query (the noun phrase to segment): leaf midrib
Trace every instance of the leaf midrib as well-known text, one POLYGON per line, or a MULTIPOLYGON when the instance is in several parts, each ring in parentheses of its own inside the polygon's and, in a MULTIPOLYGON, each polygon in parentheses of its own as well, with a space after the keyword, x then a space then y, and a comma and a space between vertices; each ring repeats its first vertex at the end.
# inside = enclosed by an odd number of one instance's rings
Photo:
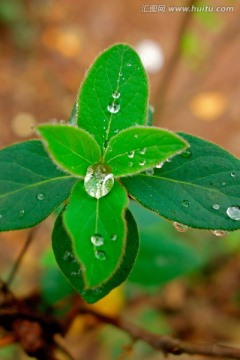
POLYGON ((0 194, 0 199, 6 197, 25 190, 38 186, 55 181, 59 181, 68 179, 72 178, 73 180, 73 176, 63 176, 61 177, 53 178, 45 180, 46 181, 41 181, 33 184, 21 187, 14 191, 2 194, 1 196, 0 194))

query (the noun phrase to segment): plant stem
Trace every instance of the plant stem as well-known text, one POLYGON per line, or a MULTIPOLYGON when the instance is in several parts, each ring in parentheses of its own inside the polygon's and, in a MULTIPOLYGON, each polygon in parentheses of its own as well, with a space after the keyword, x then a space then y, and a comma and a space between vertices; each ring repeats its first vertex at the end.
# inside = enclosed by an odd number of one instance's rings
POLYGON ((37 229, 36 227, 29 231, 26 241, 19 255, 16 260, 10 273, 4 285, 4 289, 9 288, 11 285, 17 273, 22 262, 23 258, 31 243, 33 239, 37 229))
MULTIPOLYGON (((188 27, 194 13, 193 11, 187 11, 184 15, 177 34, 174 46, 173 47, 173 51, 169 61, 163 74, 162 80, 161 80, 157 89, 154 104, 155 102, 155 115, 156 119, 161 115, 164 109, 166 102, 166 97, 172 81, 174 77, 181 55, 181 40, 188 27)), ((189 0, 186 6, 190 7, 194 6, 197 2, 197 0, 189 0)))

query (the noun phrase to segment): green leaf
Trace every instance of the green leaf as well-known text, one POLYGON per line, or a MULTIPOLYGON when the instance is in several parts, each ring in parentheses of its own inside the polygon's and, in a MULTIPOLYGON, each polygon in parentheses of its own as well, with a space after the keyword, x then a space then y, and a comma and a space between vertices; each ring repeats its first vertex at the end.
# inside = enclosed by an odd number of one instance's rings
POLYGON ((101 151, 98 145, 92 136, 84 130, 74 127, 66 125, 41 125, 36 128, 43 138, 46 149, 55 162, 64 170, 79 177, 84 177, 89 166, 100 161, 101 151))
POLYGON ((150 168, 166 160, 170 157, 184 150, 188 146, 187 142, 177 135, 169 131, 153 127, 133 127, 122 131, 111 139, 106 150, 105 159, 105 163, 109 165, 115 177, 135 174, 150 168))
POLYGON ((74 188, 71 195, 68 206, 63 216, 65 225, 74 245, 74 253, 85 270, 83 274, 86 288, 90 288, 101 285, 105 281, 116 271, 124 253, 126 244, 126 224, 124 218, 124 214, 128 203, 127 192, 117 181, 109 194, 99 199, 92 198, 86 192, 82 182, 78 182, 74 188))
POLYGON ((229 208, 235 211, 235 217, 240 219, 240 201, 239 197, 240 189, 240 161, 218 146, 196 137, 181 133, 179 134, 189 142, 191 151, 188 150, 181 155, 174 157, 170 163, 165 163, 162 169, 155 169, 153 176, 148 176, 144 174, 131 178, 122 179, 122 181, 131 195, 146 207, 169 219, 189 226, 194 228, 223 230, 232 231, 240 228, 240 220, 233 220, 227 213, 229 208))
POLYGON ((139 254, 130 276, 129 280, 135 283, 148 287, 157 286, 162 285, 172 280, 190 272, 202 265, 203 260, 196 250, 184 242, 179 233, 175 231, 171 225, 154 214, 136 203, 132 203, 130 207, 139 226, 139 231, 141 242, 139 254))
POLYGON ((0 175, 0 231, 19 229, 26 228, 34 226, 45 219, 57 207, 68 197, 70 191, 76 180, 70 176, 57 169, 44 149, 40 141, 27 141, 6 148, 0 151, 0 166, 1 170, 0 175))
MULTIPOLYGON (((137 227, 134 219, 129 210, 127 210, 125 218, 127 225, 127 236, 124 253, 116 271, 110 278, 99 286, 91 288, 87 287, 85 283, 84 272, 84 268, 79 262, 78 258, 74 255, 74 251, 72 242, 66 231, 62 220, 62 216, 58 217, 55 223, 52 238, 52 244, 54 253, 58 264, 63 273, 71 284, 82 296, 87 302, 92 303, 98 301, 110 292, 115 287, 121 284, 126 279, 130 272, 134 263, 138 250, 139 243, 137 227)), ((113 255, 115 255, 115 251, 114 249, 113 255)))
POLYGON ((135 51, 127 45, 119 44, 108 49, 99 56, 94 63, 87 74, 80 90, 79 99, 78 125, 86 130, 94 136, 99 145, 103 148, 105 142, 113 136, 119 131, 134 125, 145 125, 147 116, 148 83, 146 74, 140 59, 135 51))
POLYGON ((69 119, 68 123, 73 126, 77 126, 78 112, 78 104, 79 103, 75 102, 73 107, 71 115, 69 119))

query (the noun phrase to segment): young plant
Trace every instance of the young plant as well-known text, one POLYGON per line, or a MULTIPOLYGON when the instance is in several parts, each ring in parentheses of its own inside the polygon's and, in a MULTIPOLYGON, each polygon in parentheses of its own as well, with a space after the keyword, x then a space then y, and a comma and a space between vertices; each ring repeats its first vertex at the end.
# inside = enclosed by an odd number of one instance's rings
POLYGON ((52 245, 56 260, 61 270, 75 289, 90 303, 97 301, 127 278, 134 264, 138 251, 139 242, 137 226, 128 206, 128 196, 162 216, 174 222, 177 227, 191 227, 215 231, 216 235, 235 230, 240 228, 240 202, 239 198, 240 182, 240 161, 216 145, 182 132, 178 134, 151 126, 151 111, 148 102, 148 82, 144 69, 136 52, 127 45, 119 44, 108 49, 98 57, 88 72, 81 87, 72 115, 67 125, 41 125, 36 128, 42 140, 27 141, 1 150, 0 155, 1 172, 0 177, 0 230, 4 231, 32 227, 40 222, 61 205, 61 211, 55 222, 52 237, 52 245))

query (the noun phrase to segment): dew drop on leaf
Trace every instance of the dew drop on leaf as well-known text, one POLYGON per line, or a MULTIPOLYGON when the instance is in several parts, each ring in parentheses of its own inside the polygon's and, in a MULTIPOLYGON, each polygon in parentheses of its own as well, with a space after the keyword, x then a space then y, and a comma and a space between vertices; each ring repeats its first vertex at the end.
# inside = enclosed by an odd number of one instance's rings
POLYGON ((66 261, 71 262, 74 258, 74 257, 72 253, 73 252, 67 251, 66 251, 64 255, 63 260, 66 261))
POLYGON ((127 66, 130 67, 133 65, 131 63, 127 63, 127 66))
POLYGON ((37 199, 41 201, 45 199, 45 194, 41 193, 40 193, 37 195, 37 199))
POLYGON ((188 226, 177 222, 173 222, 173 225, 176 230, 180 232, 186 232, 188 230, 188 226))
POLYGON ((130 151, 128 154, 129 159, 130 158, 133 158, 135 154, 135 152, 134 151, 130 151))
POLYGON ((114 93, 113 91, 112 97, 115 99, 119 98, 120 96, 120 92, 118 92, 117 89, 114 93))
POLYGON ((145 148, 144 148, 140 150, 140 154, 144 155, 145 154, 147 149, 145 148))
POLYGON ((117 234, 113 234, 111 237, 111 239, 112 241, 116 241, 117 239, 117 234))
POLYGON ((240 220, 240 207, 238 206, 231 206, 230 208, 229 206, 226 212, 229 217, 233 220, 238 220, 236 221, 240 220))
POLYGON ((144 166, 146 163, 146 161, 144 160, 142 161, 140 161, 139 164, 140 166, 144 166))
POLYGON ((78 269, 80 270, 71 272, 71 276, 73 277, 77 277, 81 276, 82 272, 80 268, 78 269))
POLYGON ((132 167, 133 166, 133 162, 130 162, 129 165, 129 167, 132 167))
POLYGON ((149 168, 151 169, 148 169, 145 171, 146 175, 150 176, 153 175, 154 175, 154 168, 149 168))
POLYGON ((95 251, 95 255, 96 259, 101 260, 102 261, 106 259, 106 255, 104 251, 95 251))
POLYGON ((222 237, 228 235, 228 232, 223 230, 211 230, 211 233, 216 236, 218 237, 222 237))
POLYGON ((164 164, 164 162, 161 162, 157 164, 156 167, 158 169, 162 168, 164 164))
POLYGON ((236 177, 236 173, 235 172, 231 172, 231 177, 236 177))
POLYGON ((107 108, 107 109, 109 112, 114 114, 119 112, 120 108, 120 105, 115 103, 112 103, 108 105, 107 108))
POLYGON ((219 210, 220 209, 220 205, 218 204, 213 204, 212 207, 214 210, 219 210))
POLYGON ((117 130, 114 130, 114 132, 116 135, 119 131, 119 129, 115 129, 117 130))
POLYGON ((97 233, 91 236, 91 243, 95 246, 99 246, 103 245, 104 241, 104 239, 102 235, 101 234, 97 234, 97 233))
POLYGON ((25 212, 23 209, 19 211, 19 217, 23 217, 25 212))
POLYGON ((95 164, 90 166, 87 170, 87 171, 86 175, 84 179, 84 186, 86 191, 90 196, 98 199, 108 194, 112 188, 114 184, 114 178, 112 173, 111 172, 110 168, 102 164, 95 164))
POLYGON ((182 206, 186 208, 188 208, 190 204, 188 200, 183 200, 182 202, 182 206))
POLYGON ((109 143, 109 140, 105 140, 103 146, 104 144, 104 148, 107 148, 109 143))
POLYGON ((192 152, 190 148, 187 149, 187 150, 181 153, 181 156, 185 158, 190 158, 192 156, 192 152))
POLYGON ((226 182, 222 182, 221 185, 224 186, 226 185, 226 182))

